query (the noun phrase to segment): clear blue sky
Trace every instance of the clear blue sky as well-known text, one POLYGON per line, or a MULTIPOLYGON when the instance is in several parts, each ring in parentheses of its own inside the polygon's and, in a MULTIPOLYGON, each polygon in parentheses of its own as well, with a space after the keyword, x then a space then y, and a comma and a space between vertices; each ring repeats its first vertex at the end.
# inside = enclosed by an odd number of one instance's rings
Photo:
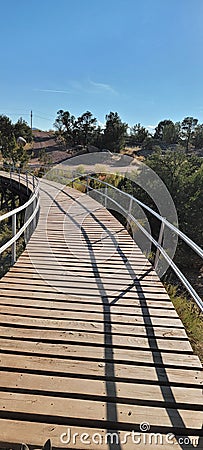
POLYGON ((70 110, 76 117, 89 109, 103 124, 106 114, 110 111, 117 111, 123 120, 132 125, 139 121, 146 126, 155 125, 162 119, 169 118, 175 121, 180 120, 189 115, 196 117, 203 123, 203 0, 105 0, 101 2, 97 0, 37 0, 28 2, 24 0, 7 0, 1 2, 0 33, 1 40, 0 93, 0 112, 8 115, 15 121, 20 116, 29 121, 29 110, 33 110, 33 126, 45 129, 51 128, 58 109, 70 110))

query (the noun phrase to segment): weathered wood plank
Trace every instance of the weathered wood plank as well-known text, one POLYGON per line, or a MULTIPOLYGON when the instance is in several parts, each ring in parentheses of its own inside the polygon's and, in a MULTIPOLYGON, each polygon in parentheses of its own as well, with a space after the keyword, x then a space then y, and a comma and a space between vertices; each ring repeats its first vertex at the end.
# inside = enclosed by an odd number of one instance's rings
MULTIPOLYGON (((46 421, 46 416, 51 416, 55 418, 56 423, 68 424, 70 419, 74 420, 78 422, 79 418, 81 422, 90 421, 95 425, 99 423, 105 427, 109 424, 115 425, 115 421, 114 414, 108 414, 105 402, 80 399, 62 398, 41 396, 41 395, 34 396, 30 394, 24 394, 1 392, 1 401, 4 414, 8 411, 13 411, 13 418, 15 418, 14 414, 42 415, 46 421)), ((176 409, 153 407, 152 408, 138 405, 117 403, 116 408, 116 417, 118 429, 122 424, 126 424, 128 429, 135 424, 139 425, 145 421, 150 424, 152 428, 160 426, 160 429, 173 429, 177 432, 182 431, 186 428, 195 430, 202 425, 202 415, 201 411, 197 420, 197 411, 193 410, 176 409)), ((110 409, 114 410, 113 403, 110 409)))
POLYGON ((20 336, 13 339, 13 335, 11 338, 7 337, 0 339, 1 351, 5 353, 6 350, 10 352, 15 352, 26 355, 47 356, 68 359, 79 359, 101 361, 113 361, 128 365, 142 365, 160 367, 164 366, 168 367, 172 366, 175 368, 183 368, 188 370, 195 369, 201 370, 201 364, 197 356, 189 354, 176 353, 174 359, 174 353, 169 353, 165 352, 145 350, 130 348, 123 349, 115 346, 113 353, 106 351, 105 353, 105 348, 101 346, 95 346, 91 343, 85 346, 80 343, 69 342, 68 344, 59 342, 55 343, 51 340, 46 342, 42 342, 42 339, 23 340, 20 336))
MULTIPOLYGON (((105 380, 95 380, 81 379, 71 377, 63 378, 59 376, 49 377, 45 375, 39 375, 24 373, 20 374, 17 372, 4 372, 4 377, 2 377, 0 385, 0 394, 9 384, 10 391, 22 393, 23 389, 28 394, 36 395, 36 390, 41 395, 63 397, 76 398, 80 395, 87 398, 93 397, 93 400, 99 397, 101 401, 115 401, 114 394, 114 383, 110 380, 107 387, 105 380)), ((192 410, 197 409, 201 410, 202 405, 202 401, 199 390, 191 387, 186 390, 181 387, 158 386, 145 383, 142 390, 141 385, 136 383, 127 383, 116 381, 116 387, 117 397, 121 403, 134 404, 135 400, 151 405, 152 400, 156 405, 163 403, 174 408, 174 401, 182 405, 182 410, 184 407, 192 410)))
MULTIPOLYGON (((42 328, 37 329, 33 328, 20 328, 0 327, 2 337, 6 336, 12 338, 13 335, 19 338, 25 339, 29 339, 49 341, 59 341, 64 343, 76 343, 86 345, 94 343, 94 345, 101 346, 107 345, 110 349, 112 346, 122 348, 134 348, 143 350, 147 350, 149 347, 149 342, 150 338, 144 338, 139 336, 129 337, 124 341, 123 335, 93 335, 87 332, 81 331, 64 331, 62 330, 54 333, 50 328, 46 331, 42 328)), ((187 341, 178 340, 177 338, 170 341, 162 338, 157 338, 151 337, 150 347, 151 351, 159 352, 166 351, 173 353, 180 352, 189 354, 192 353, 191 349, 187 341)))
POLYGON ((134 365, 130 367, 124 363, 123 364, 107 362, 105 363, 101 360, 101 362, 80 360, 74 360, 74 361, 49 357, 23 356, 19 355, 5 354, 2 353, 0 359, 1 369, 9 369, 28 372, 27 371, 43 373, 49 373, 50 375, 71 376, 82 378, 106 378, 115 382, 117 378, 128 380, 134 383, 141 379, 140 374, 142 374, 142 382, 154 382, 161 385, 168 385, 173 383, 177 383, 179 387, 186 385, 198 386, 198 383, 202 383, 202 375, 200 370, 192 370, 168 368, 159 368, 144 366, 142 367, 134 365))

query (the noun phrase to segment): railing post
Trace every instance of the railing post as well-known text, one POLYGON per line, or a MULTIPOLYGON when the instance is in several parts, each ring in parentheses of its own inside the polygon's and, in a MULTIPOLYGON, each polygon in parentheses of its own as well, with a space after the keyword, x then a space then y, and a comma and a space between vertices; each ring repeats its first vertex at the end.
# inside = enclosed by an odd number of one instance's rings
MULTIPOLYGON (((160 246, 162 245, 163 237, 165 225, 166 224, 162 221, 161 223, 160 230, 159 234, 158 243, 160 246)), ((154 269, 156 270, 158 264, 158 260, 159 258, 160 252, 159 248, 157 248, 155 256, 154 265, 154 269)))
POLYGON ((128 218, 131 213, 133 200, 133 197, 130 198, 130 199, 128 211, 127 218, 127 223, 126 227, 127 231, 128 231, 130 227, 130 222, 129 224, 128 218))
MULTIPOLYGON (((33 233, 36 227, 37 222, 37 218, 36 213, 33 219, 33 227, 32 225, 33 233)), ((33 201, 32 205, 33 205, 32 209, 32 213, 34 213, 35 210, 37 205, 37 196, 33 201)))
POLYGON ((20 190, 20 167, 18 170, 18 178, 19 188, 20 190))
POLYGON ((28 193, 28 173, 26 170, 26 185, 27 195, 28 193))
POLYGON ((107 208, 107 192, 108 188, 106 184, 105 186, 105 208, 107 208))
POLYGON ((86 194, 89 195, 89 177, 87 174, 86 179, 86 194))
MULTIPOLYGON (((15 213, 12 217, 12 236, 13 238, 16 234, 16 215, 15 213)), ((16 261, 16 240, 12 245, 12 266, 16 261)))

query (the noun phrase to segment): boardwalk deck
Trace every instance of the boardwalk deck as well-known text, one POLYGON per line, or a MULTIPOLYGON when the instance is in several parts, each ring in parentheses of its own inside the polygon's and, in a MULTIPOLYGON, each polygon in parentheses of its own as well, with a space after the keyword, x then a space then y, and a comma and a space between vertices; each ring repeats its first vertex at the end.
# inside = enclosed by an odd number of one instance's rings
MULTIPOLYGON (((161 433, 163 440, 169 432, 186 437, 200 434, 202 425, 201 366, 198 358, 194 356, 183 326, 162 284, 149 263, 123 227, 108 211, 88 196, 70 188, 60 189, 58 185, 47 181, 41 181, 41 208, 39 224, 26 249, 15 264, 0 282, 1 377, 0 382, 0 437, 1 449, 9 445, 18 449, 18 444, 24 441, 31 445, 40 445, 50 437, 55 448, 99 449, 168 448, 167 441, 153 446, 142 435, 138 446, 128 436, 127 443, 105 443, 107 431, 120 432, 123 440, 126 432, 140 432, 140 424, 149 423, 150 432, 161 433), (69 431, 80 434, 65 444, 60 441, 61 434, 69 431), (85 439, 80 437, 84 432, 90 435, 85 439)), ((191 437, 191 445, 176 444, 176 448, 193 448, 194 442, 191 437)))

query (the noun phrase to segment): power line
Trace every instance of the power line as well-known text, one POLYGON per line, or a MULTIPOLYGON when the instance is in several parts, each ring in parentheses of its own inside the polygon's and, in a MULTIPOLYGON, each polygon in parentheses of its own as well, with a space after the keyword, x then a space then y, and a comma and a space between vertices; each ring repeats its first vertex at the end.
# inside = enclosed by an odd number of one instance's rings
POLYGON ((52 117, 48 116, 47 115, 47 114, 41 111, 37 110, 35 110, 35 114, 36 112, 38 116, 38 114, 41 115, 42 113, 43 116, 51 120, 51 119, 55 118, 54 114, 52 117))
POLYGON ((51 118, 43 117, 36 114, 34 114, 34 117, 39 118, 43 120, 49 121, 53 121, 55 119, 51 118))
POLYGON ((22 116, 27 116, 31 114, 29 113, 17 113, 19 114, 16 113, 5 111, 4 112, 0 114, 4 115, 7 114, 13 116, 21 117, 22 116))
MULTIPOLYGON (((28 112, 22 112, 18 113, 5 110, 0 114, 6 115, 4 114, 7 114, 13 116, 30 116, 30 111, 28 112)), ((55 118, 55 116, 49 117, 43 114, 43 113, 42 111, 43 116, 39 115, 34 113, 33 115, 38 118, 40 118, 46 120, 54 120, 55 118)), ((38 112, 37 110, 36 112, 38 112)), ((40 113, 41 115, 41 112, 40 113)))

